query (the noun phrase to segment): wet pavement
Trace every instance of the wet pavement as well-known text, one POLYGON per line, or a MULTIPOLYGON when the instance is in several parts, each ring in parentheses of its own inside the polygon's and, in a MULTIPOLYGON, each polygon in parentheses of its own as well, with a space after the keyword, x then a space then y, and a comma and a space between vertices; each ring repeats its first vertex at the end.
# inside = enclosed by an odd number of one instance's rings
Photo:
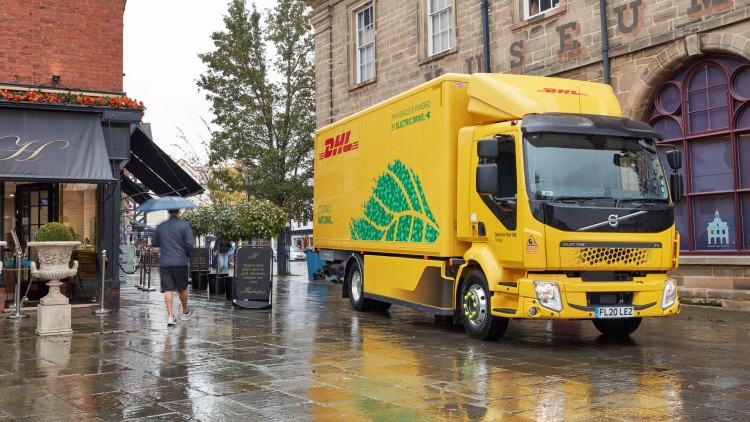
POLYGON ((0 420, 70 421, 74 420, 327 421, 448 421, 524 421, 635 420, 648 421, 750 421, 750 313, 687 305, 678 317, 645 320, 629 341, 606 340, 588 321, 511 321, 505 336, 498 343, 470 340, 460 327, 434 321, 432 316, 394 305, 388 313, 355 313, 341 296, 341 286, 322 281, 308 282, 305 262, 293 262, 292 272, 299 275, 275 278, 272 310, 235 309, 223 296, 191 291, 191 303, 195 313, 191 320, 168 329, 162 293, 136 290, 137 277, 122 286, 120 312, 101 317, 93 315, 90 308, 73 308, 73 336, 40 337, 35 335, 36 313, 22 320, 0 319, 0 420))

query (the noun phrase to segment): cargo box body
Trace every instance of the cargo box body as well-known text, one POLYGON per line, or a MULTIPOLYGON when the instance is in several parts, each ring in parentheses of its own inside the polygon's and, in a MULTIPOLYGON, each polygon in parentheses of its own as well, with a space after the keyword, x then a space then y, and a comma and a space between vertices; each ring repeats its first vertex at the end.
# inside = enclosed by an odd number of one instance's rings
POLYGON ((316 248, 340 249, 395 254, 439 256, 461 256, 469 244, 455 240, 456 210, 456 142, 458 128, 472 124, 466 111, 469 98, 467 92, 468 77, 456 74, 456 78, 444 79, 422 86, 327 127, 316 134, 315 149, 314 217, 316 248))

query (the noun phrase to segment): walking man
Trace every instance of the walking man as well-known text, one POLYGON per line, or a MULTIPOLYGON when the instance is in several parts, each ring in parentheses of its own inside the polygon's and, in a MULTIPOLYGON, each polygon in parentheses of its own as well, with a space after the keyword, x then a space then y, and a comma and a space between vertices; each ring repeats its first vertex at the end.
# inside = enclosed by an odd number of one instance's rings
POLYGON ((159 268, 161 291, 164 295, 168 314, 168 326, 174 326, 176 321, 173 311, 173 292, 178 290, 182 308, 181 320, 185 321, 189 320, 192 310, 188 308, 188 288, 189 254, 194 246, 194 238, 189 225, 179 218, 179 210, 169 210, 169 219, 157 226, 152 242, 153 246, 160 248, 159 268))

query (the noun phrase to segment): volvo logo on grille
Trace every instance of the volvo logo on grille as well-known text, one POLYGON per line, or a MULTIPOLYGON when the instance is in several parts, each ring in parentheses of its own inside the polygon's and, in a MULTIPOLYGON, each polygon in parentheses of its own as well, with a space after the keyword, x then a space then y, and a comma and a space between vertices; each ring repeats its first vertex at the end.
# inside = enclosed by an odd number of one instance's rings
POLYGON ((608 222, 611 227, 617 227, 617 226, 619 223, 619 219, 617 214, 611 214, 608 218, 608 222))

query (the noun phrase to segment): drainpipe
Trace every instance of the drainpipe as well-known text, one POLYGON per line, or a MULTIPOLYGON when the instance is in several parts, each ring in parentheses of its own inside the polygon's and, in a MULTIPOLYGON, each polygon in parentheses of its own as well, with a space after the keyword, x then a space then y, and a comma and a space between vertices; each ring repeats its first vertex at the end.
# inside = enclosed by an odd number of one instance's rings
POLYGON ((484 73, 490 73, 490 54, 489 43, 490 45, 488 22, 488 0, 482 0, 481 8, 482 10, 483 29, 484 69, 484 73))
POLYGON ((611 85, 609 52, 606 8, 607 7, 606 0, 600 0, 600 13, 601 27, 602 49, 602 62, 604 83, 611 85))

